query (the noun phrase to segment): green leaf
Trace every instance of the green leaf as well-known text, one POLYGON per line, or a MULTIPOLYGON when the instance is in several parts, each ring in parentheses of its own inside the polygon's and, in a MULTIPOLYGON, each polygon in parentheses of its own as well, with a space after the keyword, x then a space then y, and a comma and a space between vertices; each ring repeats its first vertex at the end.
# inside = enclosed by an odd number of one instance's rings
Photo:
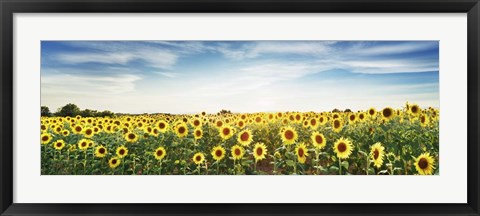
POLYGON ((342 168, 343 166, 346 170, 347 169, 349 168, 349 164, 348 161, 343 161, 341 162, 342 168))
POLYGON ((338 172, 339 168, 335 166, 331 166, 329 169, 330 172, 338 172))
POLYGON ((287 160, 286 163, 288 166, 294 167, 295 166, 295 162, 291 160, 287 160))

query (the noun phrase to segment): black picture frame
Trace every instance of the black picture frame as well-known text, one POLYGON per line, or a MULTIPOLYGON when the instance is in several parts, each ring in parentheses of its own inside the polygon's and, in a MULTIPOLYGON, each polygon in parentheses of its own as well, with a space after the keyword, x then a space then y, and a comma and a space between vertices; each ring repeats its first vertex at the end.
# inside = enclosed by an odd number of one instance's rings
POLYGON ((1 84, 0 141, 0 215, 171 215, 211 215, 215 214, 256 215, 373 215, 479 215, 479 163, 479 96, 479 69, 480 5, 478 0, 348 0, 208 0, 83 0, 0 0, 1 20, 1 56, 0 60, 1 72, 1 84), (467 204, 276 204, 117 204, 29 204, 13 203, 13 136, 13 112, 13 41, 13 13, 85 13, 95 13, 161 13, 184 12, 205 13, 203 12, 244 13, 248 12, 283 13, 366 13, 468 13, 468 155, 468 195, 467 204))

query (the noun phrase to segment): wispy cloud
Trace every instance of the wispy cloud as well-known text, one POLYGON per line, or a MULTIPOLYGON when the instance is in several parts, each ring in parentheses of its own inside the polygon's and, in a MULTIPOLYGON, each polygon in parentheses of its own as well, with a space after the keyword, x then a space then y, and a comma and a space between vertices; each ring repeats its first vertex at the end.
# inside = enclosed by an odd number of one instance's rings
POLYGON ((113 76, 91 76, 81 75, 61 74, 56 75, 44 76, 41 79, 42 95, 59 95, 63 96, 68 95, 82 95, 86 96, 105 95, 117 95, 135 91, 135 82, 142 80, 139 76, 128 74, 121 74, 113 76))

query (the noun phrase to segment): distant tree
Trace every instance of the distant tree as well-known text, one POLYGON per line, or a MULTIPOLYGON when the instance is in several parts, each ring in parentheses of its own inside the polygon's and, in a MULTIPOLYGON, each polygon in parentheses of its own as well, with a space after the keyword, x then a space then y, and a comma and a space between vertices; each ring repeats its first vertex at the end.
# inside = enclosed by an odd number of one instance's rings
POLYGON ((220 115, 231 114, 231 111, 229 110, 222 109, 219 113, 220 115))
POLYGON ((80 115, 83 117, 94 117, 98 115, 97 113, 99 113, 95 110, 86 109, 81 111, 80 110, 80 115))
POLYGON ((80 108, 77 105, 70 103, 58 109, 56 113, 54 114, 57 116, 63 116, 61 117, 69 116, 73 117, 81 114, 80 108))
POLYGON ((96 116, 99 117, 107 117, 105 116, 111 117, 115 117, 116 115, 112 112, 108 110, 104 110, 106 111, 98 112, 96 116))
POLYGON ((344 112, 353 112, 351 110, 347 108, 347 110, 346 108, 344 112))
POLYGON ((331 111, 333 112, 340 112, 340 110, 336 108, 331 111))
POLYGON ((52 114, 47 106, 41 106, 41 116, 46 116, 48 117, 52 115, 52 114))

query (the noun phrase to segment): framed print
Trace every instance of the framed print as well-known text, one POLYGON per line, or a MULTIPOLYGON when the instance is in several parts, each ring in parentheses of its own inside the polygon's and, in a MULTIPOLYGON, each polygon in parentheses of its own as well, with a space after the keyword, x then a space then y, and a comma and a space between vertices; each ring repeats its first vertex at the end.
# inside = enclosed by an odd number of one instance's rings
POLYGON ((1 215, 79 214, 160 215, 180 214, 185 215, 234 214, 273 215, 326 214, 330 215, 383 214, 421 215, 428 214, 478 215, 478 114, 479 1, 341 1, 337 2, 317 1, 229 1, 102 1, 41 1, 1 1, 2 36, 1 189, 1 215))

